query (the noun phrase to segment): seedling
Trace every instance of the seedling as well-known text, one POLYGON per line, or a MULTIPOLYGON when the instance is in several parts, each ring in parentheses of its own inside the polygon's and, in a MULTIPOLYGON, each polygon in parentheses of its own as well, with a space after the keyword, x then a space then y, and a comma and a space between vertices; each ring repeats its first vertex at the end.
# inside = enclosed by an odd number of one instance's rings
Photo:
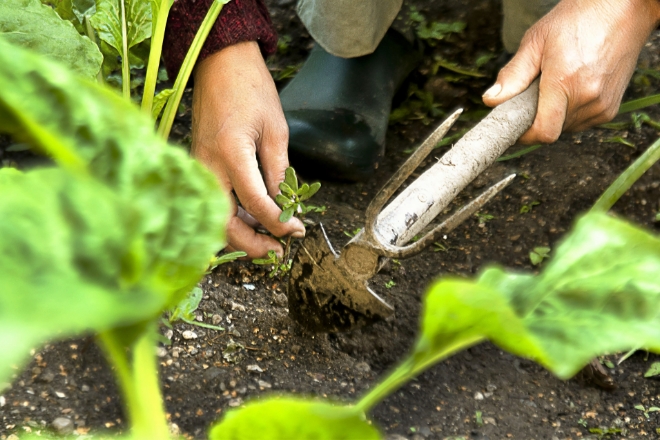
POLYGON ((642 412, 647 420, 651 419, 650 418, 650 413, 655 412, 660 412, 660 407, 653 406, 648 408, 648 410, 643 404, 639 404, 634 406, 634 408, 642 412))
POLYGON ((551 250, 549 247, 535 247, 529 254, 530 261, 534 265, 538 265, 547 257, 551 250))
POLYGON ((415 7, 410 7, 409 22, 412 24, 416 24, 415 29, 415 33, 418 38, 427 42, 430 46, 434 46, 437 41, 443 40, 453 33, 462 33, 467 23, 458 21, 450 23, 436 22, 438 21, 428 22, 425 16, 418 11, 415 7))
POLYGON ((635 148, 635 146, 636 145, 620 136, 615 136, 603 140, 603 142, 608 143, 617 143, 633 148, 635 148))
POLYGON ((478 221, 479 225, 483 225, 489 221, 495 218, 493 215, 486 213, 476 213, 475 215, 478 219, 478 221))
POLYGON ((447 252, 449 249, 449 247, 438 242, 434 242, 433 245, 433 251, 436 252, 447 252))
POLYGON ((345 235, 351 238, 355 237, 362 229, 363 228, 357 228, 352 231, 347 231, 345 230, 343 231, 344 235, 345 235))
POLYGON ((483 424, 482 411, 476 411, 475 414, 475 421, 478 426, 483 426, 483 424))
POLYGON ((541 203, 538 201, 533 201, 527 204, 523 204, 519 212, 522 214, 524 214, 532 211, 533 207, 538 205, 541 203))
POLYGON ((188 324, 219 331, 223 331, 224 328, 198 321, 197 321, 194 313, 198 308, 204 293, 200 287, 195 287, 186 298, 182 301, 170 312, 169 323, 173 323, 180 320, 188 324))
POLYGON ((644 377, 654 377, 660 375, 660 362, 653 362, 649 369, 645 372, 644 377))
POLYGON ((390 280, 385 283, 385 287, 388 289, 390 289, 396 285, 396 283, 392 280, 390 280))
MULTIPOLYGON (((303 202, 309 199, 320 189, 321 185, 318 181, 309 185, 306 183, 300 186, 294 168, 288 167, 285 171, 285 179, 279 186, 281 193, 276 196, 275 201, 283 210, 279 218, 280 222, 287 222, 294 216, 303 219, 305 215, 310 212, 325 212, 326 206, 318 207, 311 205, 305 205, 303 202)), ((267 258, 251 260, 253 263, 259 265, 271 265, 274 267, 269 274, 271 278, 279 274, 281 275, 289 272, 293 260, 289 258, 292 240, 290 236, 284 241, 284 254, 282 258, 278 258, 277 254, 272 250, 267 252, 267 258)))

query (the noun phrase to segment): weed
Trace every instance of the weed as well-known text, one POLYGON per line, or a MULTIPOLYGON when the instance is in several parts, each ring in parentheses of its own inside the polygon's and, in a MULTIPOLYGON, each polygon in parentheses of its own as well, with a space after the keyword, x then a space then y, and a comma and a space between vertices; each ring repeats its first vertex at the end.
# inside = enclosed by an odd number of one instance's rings
POLYGON ((477 217, 479 225, 484 225, 489 221, 495 218, 493 215, 486 213, 475 213, 475 217, 477 217))
POLYGON ((534 265, 538 265, 546 258, 547 258, 551 250, 549 247, 535 247, 529 254, 530 261, 534 265))
POLYGON ((645 372, 644 377, 654 377, 660 375, 660 362, 653 362, 649 369, 645 372))
POLYGON ((363 228, 357 228, 352 231, 347 231, 345 230, 343 231, 344 235, 345 235, 351 238, 355 237, 362 229, 363 228))
POLYGON ((608 138, 607 138, 602 141, 605 143, 617 143, 633 148, 635 148, 635 146, 632 142, 628 141, 622 137, 620 136, 616 136, 608 138))
POLYGON ((388 289, 390 289, 396 285, 396 283, 392 280, 390 280, 385 283, 385 287, 388 289))
POLYGON ((533 207, 538 205, 541 203, 538 201, 533 201, 527 204, 523 204, 519 211, 522 214, 524 214, 532 211, 533 207))
POLYGON ((449 247, 438 242, 434 242, 433 245, 433 251, 436 252, 446 252, 450 249, 449 247))
POLYGON ((660 412, 660 407, 653 406, 648 408, 648 410, 643 404, 639 404, 634 406, 634 408, 642 412, 646 419, 649 420, 650 418, 650 413, 655 412, 660 412))

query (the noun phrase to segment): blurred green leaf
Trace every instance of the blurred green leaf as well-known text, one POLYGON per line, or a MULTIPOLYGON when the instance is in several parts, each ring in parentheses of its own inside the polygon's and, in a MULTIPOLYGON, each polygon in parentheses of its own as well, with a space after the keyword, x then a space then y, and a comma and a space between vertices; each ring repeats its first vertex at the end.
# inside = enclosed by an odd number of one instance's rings
POLYGON ((298 184, 298 180, 295 171, 292 167, 288 167, 285 171, 285 178, 284 183, 290 187, 293 193, 297 192, 299 188, 298 184))
POLYGON ((223 420, 212 426, 209 432, 209 440, 239 439, 244 440, 276 440, 285 439, 308 440, 374 440, 382 439, 377 429, 366 421, 364 414, 349 406, 335 406, 328 403, 291 398, 272 398, 267 400, 251 403, 240 409, 229 411, 223 420))
POLYGON ((75 72, 87 78, 95 78, 101 67, 102 56, 96 45, 85 36, 81 36, 70 22, 62 19, 51 7, 44 5, 38 0, 2 0, 0 4, 0 37, 13 44, 24 47, 66 65, 75 72))

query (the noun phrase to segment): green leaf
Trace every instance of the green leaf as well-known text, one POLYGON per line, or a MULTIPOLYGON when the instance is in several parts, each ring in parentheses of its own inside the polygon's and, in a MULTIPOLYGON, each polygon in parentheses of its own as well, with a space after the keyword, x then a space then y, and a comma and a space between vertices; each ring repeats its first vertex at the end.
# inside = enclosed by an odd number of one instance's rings
POLYGON ((118 322, 127 325, 138 319, 151 319, 165 308, 174 304, 196 284, 208 267, 208 257, 221 249, 228 203, 213 176, 183 151, 169 146, 154 133, 152 121, 132 104, 110 90, 74 75, 59 65, 0 40, 0 129, 53 156, 56 162, 67 165, 67 173, 63 169, 31 172, 22 182, 14 170, 0 172, 0 207, 3 211, 0 238, 1 257, 12 259, 2 263, 0 303, 0 350, 18 353, 14 358, 0 357, 1 380, 11 364, 26 350, 49 338, 69 336, 80 331, 111 327, 118 322), (88 301, 76 302, 87 293, 110 318, 100 318, 85 309, 88 301), (45 313, 54 316, 52 325, 46 325, 45 313), (11 319, 3 317, 11 311, 11 319))
POLYGON ((242 251, 233 252, 221 255, 212 259, 210 266, 211 270, 220 265, 232 262, 239 258, 247 256, 247 253, 242 251))
POLYGON ((128 49, 151 37, 151 7, 148 2, 140 0, 97 0, 96 12, 90 19, 92 25, 99 35, 99 38, 114 48, 119 54, 123 53, 122 13, 121 4, 124 3, 126 22, 131 24, 127 26, 126 39, 126 44, 128 49))
POLYGON ((307 192, 308 190, 309 192, 309 185, 306 183, 305 183, 298 189, 297 194, 301 196, 307 192))
POLYGON ((43 5, 39 0, 2 0, 0 4, 0 37, 6 41, 29 49, 66 65, 77 73, 87 78, 94 78, 100 70, 102 60, 102 56, 96 45, 85 36, 81 36, 71 23, 61 18, 51 7, 43 5))
POLYGON ((294 212, 295 207, 291 207, 287 208, 280 214, 279 219, 280 222, 285 223, 289 221, 292 217, 294 212))
POLYGON ((155 96, 153 102, 152 113, 152 117, 155 121, 159 116, 169 97, 173 94, 174 90, 172 89, 164 89, 155 96))
POLYGON ((198 307, 203 296, 203 290, 197 286, 192 289, 188 295, 175 306, 171 313, 169 320, 171 322, 184 319, 193 320, 195 317, 193 313, 198 307))
POLYGON ((282 193, 289 197, 294 197, 295 193, 291 187, 285 182, 281 182, 279 185, 279 188, 282 193))
POLYGON ((331 440, 335 439, 352 440, 374 440, 382 438, 377 429, 366 421, 364 414, 349 406, 336 406, 323 402, 308 401, 294 398, 273 398, 263 401, 253 402, 240 409, 229 411, 223 420, 217 423, 210 429, 209 440, 241 439, 246 440, 273 440, 286 439, 309 440, 331 440))
POLYGON ((617 352, 641 345, 653 351, 660 351, 660 280, 657 276, 660 270, 660 239, 632 225, 602 214, 588 214, 579 221, 574 230, 557 249, 554 257, 539 276, 533 276, 508 273, 498 268, 490 268, 483 272, 477 282, 445 279, 433 285, 426 299, 421 337, 415 349, 413 370, 417 371, 456 350, 486 338, 512 353, 535 360, 563 379, 570 377, 593 358, 608 352, 617 352))
POLYGON ((298 180, 294 169, 292 167, 288 167, 285 171, 285 178, 284 183, 285 183, 291 188, 294 193, 298 193, 297 192, 299 188, 298 184, 298 180))
POLYGON ((278 194, 275 198, 276 203, 281 207, 286 207, 292 203, 292 201, 288 198, 282 194, 278 194))
POLYGON ((653 362, 649 369, 645 372, 644 377, 652 377, 660 375, 660 362, 653 362))
POLYGON ((317 193, 321 186, 322 185, 318 182, 314 182, 316 183, 311 184, 308 191, 300 197, 300 201, 304 201, 307 200, 313 196, 317 193))

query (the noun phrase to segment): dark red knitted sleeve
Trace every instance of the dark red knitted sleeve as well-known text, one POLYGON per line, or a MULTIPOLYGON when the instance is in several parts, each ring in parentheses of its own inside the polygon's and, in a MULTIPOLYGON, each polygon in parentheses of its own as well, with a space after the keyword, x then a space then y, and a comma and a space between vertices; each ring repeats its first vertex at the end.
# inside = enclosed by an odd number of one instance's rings
MULTIPOLYGON (((235 43, 247 41, 257 41, 264 55, 269 55, 275 52, 277 45, 277 35, 263 0, 230 0, 223 8, 201 51, 198 61, 203 59, 209 55, 235 43)), ((164 41, 163 52, 166 68, 171 79, 175 78, 191 43, 213 0, 175 0, 170 12, 164 41)))

